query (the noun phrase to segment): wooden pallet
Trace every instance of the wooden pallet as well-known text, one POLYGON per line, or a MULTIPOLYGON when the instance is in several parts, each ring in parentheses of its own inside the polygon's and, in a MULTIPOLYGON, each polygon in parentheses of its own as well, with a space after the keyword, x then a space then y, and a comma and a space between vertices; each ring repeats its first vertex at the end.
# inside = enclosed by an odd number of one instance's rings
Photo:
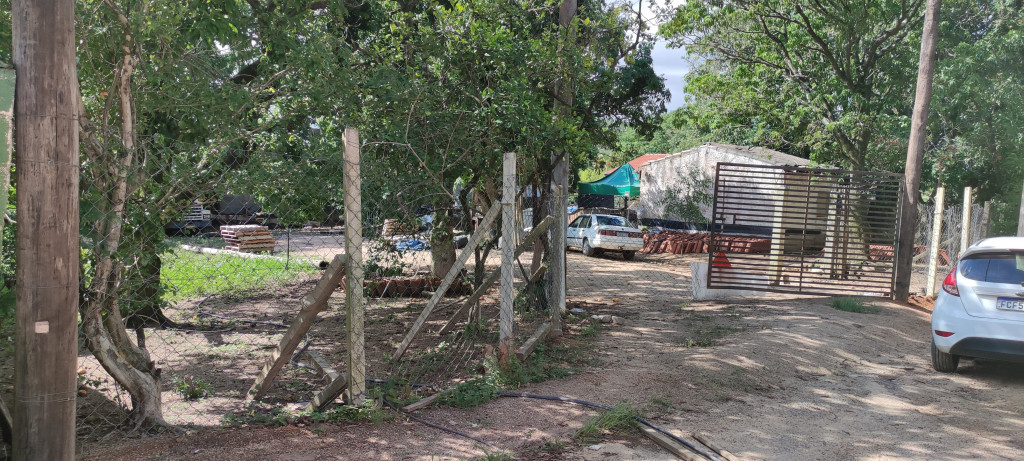
POLYGON ((256 225, 240 225, 236 226, 222 226, 220 230, 226 245, 226 249, 248 253, 273 251, 276 241, 266 226, 256 225))

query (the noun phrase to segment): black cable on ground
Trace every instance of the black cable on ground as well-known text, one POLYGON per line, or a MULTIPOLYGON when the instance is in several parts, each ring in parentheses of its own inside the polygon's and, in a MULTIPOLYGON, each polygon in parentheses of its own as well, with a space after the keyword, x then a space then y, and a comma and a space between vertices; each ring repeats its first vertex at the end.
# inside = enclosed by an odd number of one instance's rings
POLYGON ((397 412, 415 421, 433 428, 469 439, 492 448, 498 448, 498 447, 488 442, 465 433, 427 421, 412 414, 403 412, 386 399, 382 399, 385 405, 397 412))
MULTIPOLYGON (((595 403, 577 399, 563 397, 524 393, 502 392, 498 392, 498 396, 507 397, 530 398, 555 401, 566 402, 604 410, 611 410, 611 407, 595 403)), ((722 457, 706 452, 706 451, 660 427, 638 416, 633 416, 638 422, 659 432, 671 438, 677 442, 691 449, 701 455, 709 459, 716 461, 721 461, 722 457)))

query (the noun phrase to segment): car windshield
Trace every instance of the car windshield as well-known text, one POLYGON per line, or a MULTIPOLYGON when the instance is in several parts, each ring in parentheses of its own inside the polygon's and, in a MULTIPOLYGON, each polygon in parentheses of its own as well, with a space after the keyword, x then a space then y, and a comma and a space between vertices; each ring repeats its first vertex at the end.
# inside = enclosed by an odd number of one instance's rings
POLYGON ((598 225, 622 226, 626 226, 625 220, 623 218, 614 216, 599 216, 595 216, 598 225))
POLYGON ((979 253, 968 256, 960 262, 960 272, 964 277, 974 280, 992 283, 1009 284, 1019 284, 1024 283, 1024 254, 1000 253, 979 253))

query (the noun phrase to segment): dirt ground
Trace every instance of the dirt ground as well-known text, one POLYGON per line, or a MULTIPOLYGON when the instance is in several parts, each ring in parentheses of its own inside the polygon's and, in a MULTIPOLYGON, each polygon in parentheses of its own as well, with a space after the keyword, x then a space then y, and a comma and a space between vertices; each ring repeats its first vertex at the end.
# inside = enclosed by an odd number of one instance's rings
MULTIPOLYGON (((696 302, 690 299, 688 262, 702 257, 656 256, 628 262, 614 256, 587 258, 571 253, 568 279, 570 302, 591 314, 611 314, 621 320, 604 326, 592 343, 595 363, 570 377, 526 386, 520 392, 571 397, 608 405, 627 401, 654 423, 683 435, 697 431, 743 459, 1024 459, 1024 367, 1005 363, 964 361, 956 374, 939 374, 930 369, 928 312, 883 301, 872 301, 878 313, 851 313, 833 309, 828 298, 773 295, 759 298, 696 302)), ((401 418, 381 424, 284 426, 193 430, 181 435, 146 436, 89 448, 84 459, 328 460, 339 459, 421 460, 474 458, 502 449, 526 460, 644 460, 675 459, 656 445, 638 434, 610 434, 600 443, 580 447, 571 435, 597 412, 577 405, 533 399, 501 398, 474 409, 430 408, 419 413, 422 418, 466 433, 495 445, 496 449, 401 418)))

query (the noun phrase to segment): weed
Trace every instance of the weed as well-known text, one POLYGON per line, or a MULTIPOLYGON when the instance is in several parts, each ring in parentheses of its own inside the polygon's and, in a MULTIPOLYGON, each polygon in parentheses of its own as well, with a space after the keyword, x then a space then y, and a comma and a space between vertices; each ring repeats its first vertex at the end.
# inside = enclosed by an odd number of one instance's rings
POLYGON ((598 335, 601 330, 601 324, 595 321, 593 321, 581 329, 579 335, 585 337, 594 337, 598 335))
POLYGON ((561 440, 551 441, 549 440, 540 445, 536 450, 541 452, 545 452, 551 454, 558 455, 565 451, 567 448, 566 442, 561 440))
POLYGON ((494 452, 485 452, 486 454, 480 457, 472 458, 473 461, 513 461, 516 459, 511 453, 504 451, 498 451, 494 452))
POLYGON ((574 439, 582 445, 586 445, 600 441, 606 433, 625 433, 637 431, 637 411, 628 404, 624 402, 617 405, 592 419, 574 434, 574 439))
POLYGON ((493 378, 486 376, 459 383, 455 388, 444 391, 438 400, 441 403, 460 408, 472 408, 488 402, 497 398, 498 388, 495 384, 493 378))
POLYGON ((287 424, 290 413, 281 408, 275 408, 269 411, 252 408, 240 413, 227 413, 222 418, 222 425, 229 427, 240 427, 244 425, 283 426, 287 424))
POLYGON ((853 297, 832 297, 831 306, 836 309, 848 312, 861 313, 868 313, 872 314, 880 312, 878 308, 874 306, 866 304, 861 300, 853 297))
POLYGON ((192 376, 187 375, 183 377, 176 375, 172 378, 172 383, 174 387, 174 391, 180 395, 186 400, 196 400, 207 396, 209 393, 210 384, 202 379, 192 376))
POLYGON ((314 423, 349 423, 370 422, 374 424, 378 424, 393 419, 394 415, 390 412, 382 408, 378 401, 374 399, 369 399, 362 405, 342 405, 333 407, 323 411, 316 411, 300 414, 298 418, 307 419, 314 423))

